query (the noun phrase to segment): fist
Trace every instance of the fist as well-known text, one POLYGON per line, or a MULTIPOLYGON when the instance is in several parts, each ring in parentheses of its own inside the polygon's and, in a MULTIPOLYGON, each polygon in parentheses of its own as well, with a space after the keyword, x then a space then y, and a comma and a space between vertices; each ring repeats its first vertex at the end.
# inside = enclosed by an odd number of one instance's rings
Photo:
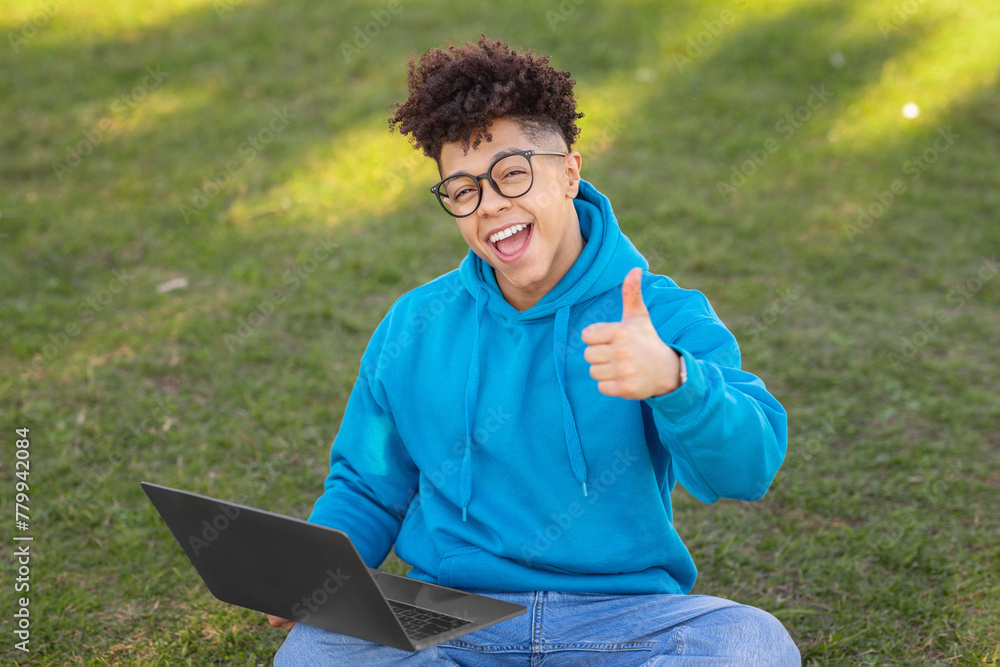
POLYGON ((621 322, 604 322, 591 324, 582 331, 582 340, 587 346, 583 357, 591 364, 590 376, 598 382, 598 390, 603 394, 629 399, 640 400, 669 393, 680 385, 680 364, 678 354, 663 342, 653 325, 643 300, 641 288, 642 269, 634 268, 627 275, 622 286, 623 311, 621 322))

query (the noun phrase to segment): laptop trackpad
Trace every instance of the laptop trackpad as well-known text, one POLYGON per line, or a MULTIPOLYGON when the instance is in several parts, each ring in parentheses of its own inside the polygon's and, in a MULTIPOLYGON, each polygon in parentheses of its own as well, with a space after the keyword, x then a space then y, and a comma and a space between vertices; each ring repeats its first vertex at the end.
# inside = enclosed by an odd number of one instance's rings
POLYGON ((464 607, 463 601, 470 597, 469 593, 423 582, 415 579, 403 577, 380 571, 372 571, 374 578, 386 598, 446 613, 461 615, 464 607))

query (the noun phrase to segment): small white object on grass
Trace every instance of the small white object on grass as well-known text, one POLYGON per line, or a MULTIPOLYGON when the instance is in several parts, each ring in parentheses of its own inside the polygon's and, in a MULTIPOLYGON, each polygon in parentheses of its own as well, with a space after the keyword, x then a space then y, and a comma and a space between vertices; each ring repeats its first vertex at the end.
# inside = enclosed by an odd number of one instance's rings
POLYGON ((829 61, 832 66, 837 69, 841 68, 845 65, 846 61, 844 55, 839 51, 835 51, 829 55, 829 61))
POLYGON ((162 294, 179 289, 187 288, 188 284, 186 277, 179 277, 164 282, 157 285, 156 290, 157 292, 162 294))
POLYGON ((919 117, 920 111, 918 105, 912 102, 904 104, 902 111, 903 116, 908 119, 913 119, 919 117))

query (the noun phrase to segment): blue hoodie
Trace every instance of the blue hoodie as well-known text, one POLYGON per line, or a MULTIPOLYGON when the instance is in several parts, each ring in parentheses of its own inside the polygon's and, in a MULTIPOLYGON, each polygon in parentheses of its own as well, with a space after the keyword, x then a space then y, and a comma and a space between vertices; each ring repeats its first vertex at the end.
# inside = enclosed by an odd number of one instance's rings
POLYGON ((560 282, 533 307, 519 312, 504 300, 491 267, 470 251, 459 268, 400 297, 371 337, 331 453, 329 476, 308 520, 346 531, 369 567, 378 567, 394 544, 397 555, 412 566, 409 576, 451 587, 605 593, 688 593, 695 582, 696 568, 673 523, 670 495, 676 481, 707 504, 723 497, 754 501, 764 495, 783 459, 786 442, 786 413, 757 377, 741 370, 737 343, 700 292, 681 289, 669 278, 645 272, 641 283, 645 304, 662 339, 685 357, 687 382, 669 394, 640 401, 602 395, 589 373, 580 332, 591 323, 622 319, 621 283, 630 269, 649 265, 619 228, 607 198, 583 181, 575 204, 585 244, 581 255, 560 282))

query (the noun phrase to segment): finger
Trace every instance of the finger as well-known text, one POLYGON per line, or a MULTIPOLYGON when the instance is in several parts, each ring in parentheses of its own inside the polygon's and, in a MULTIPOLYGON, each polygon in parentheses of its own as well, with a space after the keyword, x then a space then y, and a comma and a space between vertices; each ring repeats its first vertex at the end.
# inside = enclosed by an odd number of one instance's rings
POLYGON ((636 267, 629 272, 622 284, 622 293, 623 305, 622 320, 636 316, 649 316, 643 300, 641 288, 641 281, 643 272, 641 268, 636 267))
POLYGON ((614 364, 609 364, 605 363, 592 365, 589 370, 590 376, 599 382, 608 381, 616 379, 619 374, 614 364))
POLYGON ((620 323, 614 322, 602 322, 589 325, 581 332, 581 339, 588 345, 595 345, 606 344, 612 342, 620 327, 620 323))
POLYGON ((602 344, 590 345, 584 349, 584 359, 591 364, 603 364, 612 361, 614 357, 614 352, 611 345, 602 344))
POLYGON ((598 382, 598 390, 603 394, 609 396, 626 398, 623 394, 622 384, 620 380, 616 379, 611 379, 598 382))
POLYGON ((643 397, 637 393, 637 386, 634 380, 624 378, 617 378, 615 379, 598 382, 598 390, 605 395, 632 400, 637 400, 643 397))
POLYGON ((619 355, 613 354, 609 360, 605 362, 592 364, 590 368, 591 375, 594 379, 603 380, 611 379, 630 380, 642 375, 642 366, 637 364, 630 358, 619 355))

